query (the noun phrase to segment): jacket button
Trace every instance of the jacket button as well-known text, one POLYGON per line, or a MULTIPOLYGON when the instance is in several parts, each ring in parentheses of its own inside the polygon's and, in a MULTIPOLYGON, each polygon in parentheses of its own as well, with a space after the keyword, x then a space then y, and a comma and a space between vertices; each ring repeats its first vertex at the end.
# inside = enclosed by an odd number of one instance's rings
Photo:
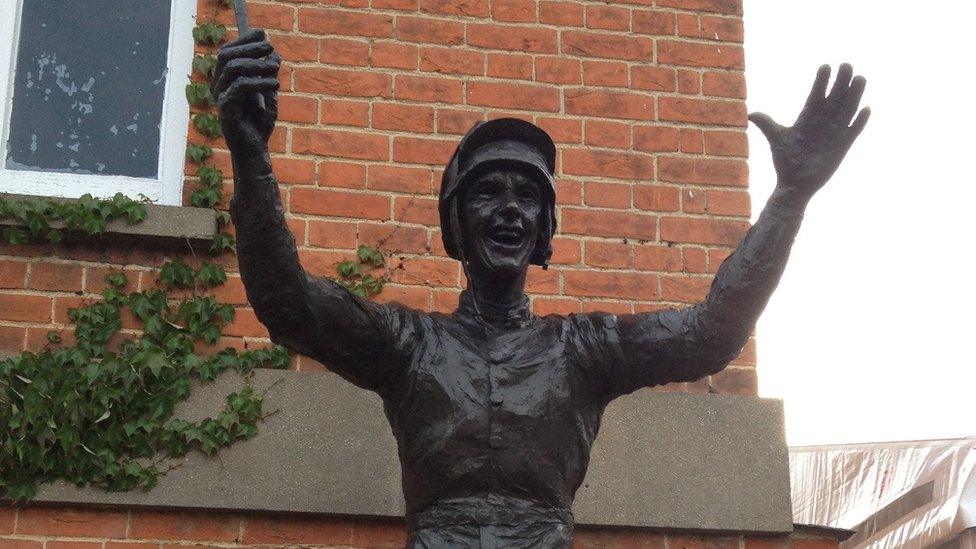
POLYGON ((489 440, 490 447, 495 449, 502 448, 502 437, 499 435, 492 435, 489 440))

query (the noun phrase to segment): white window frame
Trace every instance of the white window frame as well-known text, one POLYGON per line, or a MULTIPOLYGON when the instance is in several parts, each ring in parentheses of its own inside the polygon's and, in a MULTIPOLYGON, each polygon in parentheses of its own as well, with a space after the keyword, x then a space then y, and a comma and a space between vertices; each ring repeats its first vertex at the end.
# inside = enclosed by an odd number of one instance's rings
MULTIPOLYGON (((0 108, 0 192, 17 194, 76 198, 88 193, 98 197, 108 197, 120 192, 133 198, 143 195, 156 203, 167 205, 181 205, 189 116, 189 110, 184 91, 191 69, 194 52, 192 32, 196 10, 196 0, 171 0, 171 14, 167 61, 167 74, 160 127, 159 176, 154 178, 10 170, 5 169, 6 163, 17 51, 23 0, 0 0, 0 108)), ((125 3, 133 0, 117 0, 125 3)))

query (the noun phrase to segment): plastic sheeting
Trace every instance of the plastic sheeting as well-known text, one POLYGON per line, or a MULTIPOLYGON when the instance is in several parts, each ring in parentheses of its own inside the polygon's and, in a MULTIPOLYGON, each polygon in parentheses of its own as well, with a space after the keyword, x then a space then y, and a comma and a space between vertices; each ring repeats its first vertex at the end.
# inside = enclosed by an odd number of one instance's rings
POLYGON ((936 547, 954 540, 955 547, 976 528, 976 437, 961 439, 845 445, 795 447, 790 449, 790 460, 794 522, 804 524, 817 524, 854 530, 856 534, 840 546, 846 548, 894 549, 936 547))

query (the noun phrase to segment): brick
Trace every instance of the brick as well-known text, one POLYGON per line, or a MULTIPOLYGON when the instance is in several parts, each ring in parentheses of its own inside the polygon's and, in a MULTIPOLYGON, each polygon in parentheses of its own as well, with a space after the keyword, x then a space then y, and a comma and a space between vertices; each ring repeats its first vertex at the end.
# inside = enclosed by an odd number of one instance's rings
POLYGON ((27 287, 36 290, 73 292, 80 292, 82 288, 83 267, 64 263, 44 263, 31 263, 27 287))
MULTIPOLYGON (((0 326, 0 357, 16 355, 20 353, 23 349, 25 338, 25 329, 21 327, 7 326, 0 326)), ((5 516, 3 510, 0 508, 0 534, 11 532, 4 529, 4 522, 8 517, 12 526, 13 515, 5 516)))
POLYGON ((746 216, 750 215, 751 209, 750 193, 743 191, 708 190, 707 195, 707 212, 718 215, 729 215, 746 216))
POLYGON ((372 114, 372 127, 387 130, 426 133, 432 132, 434 128, 434 109, 430 107, 413 105, 407 105, 388 103, 374 103, 372 114))
POLYGON ((588 86, 596 86, 627 87, 629 82, 629 69, 626 63, 620 62, 615 62, 588 60, 583 63, 584 80, 584 84, 588 86))
POLYGON ((586 22, 586 27, 590 29, 616 30, 619 31, 629 31, 631 26, 631 10, 623 7, 598 5, 588 5, 585 12, 586 22))
POLYGON ((464 40, 465 29, 462 23, 451 21, 436 20, 425 17, 408 17, 402 16, 397 18, 396 27, 396 35, 399 40, 429 44, 456 45, 462 44, 464 40))
POLYGON ((539 5, 540 17, 540 22, 546 24, 573 27, 582 27, 584 23, 584 7, 580 4, 576 2, 560 1, 542 1, 539 5))
POLYGON ((700 18, 701 34, 701 38, 712 40, 717 40, 740 43, 743 42, 744 34, 743 21, 738 18, 731 18, 702 15, 700 18))
POLYGON ((367 184, 368 188, 385 191, 426 194, 431 192, 431 180, 432 176, 430 168, 417 168, 397 166, 373 165, 369 167, 367 184))
POLYGON ((384 42, 374 42, 371 47, 370 56, 370 66, 380 68, 414 69, 418 66, 419 50, 417 46, 407 44, 384 42))
MULTIPOLYGON (((437 200, 431 199, 415 197, 396 197, 394 204, 394 220, 403 222, 423 224, 430 226, 436 226, 439 222, 439 215, 437 207, 437 200)), ((439 238, 435 239, 432 238, 432 242, 439 241, 439 238)))
POLYGON ((392 97, 392 78, 389 74, 361 71, 333 69, 314 67, 299 67, 295 74, 297 91, 334 95, 365 97, 392 97))
POLYGON ((319 178, 319 185, 327 187, 334 187, 353 188, 360 189, 365 188, 366 172, 366 167, 360 164, 326 161, 318 164, 319 178))
POLYGON ((485 48, 538 53, 557 53, 557 34, 555 30, 528 26, 514 26, 506 25, 469 23, 467 27, 467 43, 472 46, 485 48))
POLYGON ((562 53, 567 54, 603 58, 650 62, 653 54, 653 43, 651 39, 641 37, 594 32, 574 31, 567 31, 562 33, 561 48, 562 53))
POLYGON ((583 126, 581 121, 577 119, 567 118, 553 118, 539 117, 535 123, 549 133, 556 143, 582 143, 582 130, 583 126))
POLYGON ((745 132, 737 131, 709 130, 704 132, 704 145, 705 153, 709 155, 724 156, 747 157, 749 150, 747 136, 745 132))
POLYGON ((327 8, 300 8, 298 15, 298 29, 306 33, 324 35, 332 34, 379 38, 393 37, 393 18, 388 15, 365 13, 361 11, 344 11, 327 8))
MULTIPOLYGON (((731 394, 749 396, 756 396, 758 393, 758 383, 756 371, 752 369, 731 367, 711 376, 712 385, 719 394, 731 394)), ((836 542, 831 543, 826 540, 822 540, 824 544, 820 546, 824 549, 833 549, 837 547, 836 542)), ((812 546, 808 549, 813 549, 819 546, 812 546)))
POLYGON ((590 266, 610 268, 625 269, 631 266, 631 248, 629 245, 617 242, 588 241, 585 245, 585 263, 590 266))
POLYGON ((338 518, 281 516, 267 515, 256 515, 248 517, 244 524, 243 539, 243 544, 278 544, 283 545, 294 544, 351 545, 352 537, 352 524, 349 520, 338 518))
POLYGON ((653 97, 644 94, 623 92, 612 92, 582 88, 566 90, 565 95, 566 112, 575 115, 625 119, 648 120, 654 120, 655 116, 654 102, 653 97))
POLYGON ((391 282, 409 285, 420 285, 440 287, 457 287, 460 273, 460 263, 452 259, 405 258, 397 264, 393 266, 391 282))
POLYGON ((315 123, 318 119, 318 100, 314 98, 281 94, 278 99, 278 116, 280 120, 289 122, 306 123, 315 123))
POLYGON ((358 244, 358 238, 356 226, 347 222, 316 220, 310 220, 308 227, 308 245, 313 247, 337 249, 354 249, 358 244))
POLYGON ((390 211, 390 197, 373 194, 355 193, 346 191, 324 190, 303 187, 292 189, 290 205, 293 212, 320 215, 380 220, 389 219, 390 211))
POLYGON ((676 71, 670 68, 651 66, 635 66, 631 68, 631 84, 633 88, 643 90, 668 92, 676 90, 676 71))
POLYGON ((315 163, 311 160, 278 157, 273 160, 274 172, 279 182, 289 184, 310 185, 315 183, 315 163))
POLYGON ((586 144, 600 147, 621 148, 625 149, 630 148, 631 140, 630 142, 631 132, 630 128, 626 123, 618 122, 594 120, 587 120, 585 124, 586 135, 585 140, 586 144))
POLYGON ((786 549, 787 545, 787 538, 779 536, 781 537, 746 537, 744 541, 744 549, 786 549))
POLYGON ((457 140, 438 140, 425 138, 405 137, 395 137, 393 144, 393 159, 397 162, 424 164, 443 166, 449 161, 457 144, 457 140))
POLYGON ((706 192, 700 189, 695 189, 687 188, 680 191, 681 210, 687 213, 705 213, 707 205, 707 196, 706 192))
POLYGON ((742 47, 725 44, 713 44, 679 41, 663 40, 658 42, 658 62, 662 64, 712 68, 735 69, 744 69, 744 53, 742 47))
POLYGON ((487 57, 487 75, 491 77, 500 78, 530 80, 533 78, 533 56, 514 53, 489 53, 487 57))
POLYGON ((232 336, 258 338, 270 338, 266 328, 258 319, 253 309, 246 307, 239 307, 235 309, 234 321, 224 327, 224 334, 228 336, 232 336))
POLYGON ((472 128, 478 122, 484 121, 485 117, 483 113, 479 111, 471 111, 456 109, 437 109, 437 133, 448 134, 462 135, 472 128))
POLYGON ((428 232, 426 228, 391 223, 383 224, 362 223, 360 227, 359 241, 365 244, 372 245, 388 253, 403 253, 422 254, 428 252, 427 242, 428 232))
POLYGON ((321 114, 320 121, 324 124, 329 124, 360 127, 367 127, 369 124, 369 103, 364 101, 327 99, 322 99, 321 114))
POLYGON ((102 542, 86 541, 64 541, 50 540, 44 545, 45 549, 102 549, 102 542))
POLYGON ((563 273, 564 281, 564 291, 568 295, 630 299, 637 297, 644 299, 657 299, 659 295, 658 290, 658 276, 654 274, 625 272, 577 271, 567 271, 563 273))
POLYGON ((701 274, 708 272, 707 265, 707 252, 702 248, 685 246, 681 248, 682 258, 682 272, 701 274))
POLYGON ((293 132, 293 151, 300 154, 313 154, 367 160, 387 160, 389 155, 388 150, 388 140, 387 136, 365 134, 357 132, 346 132, 312 129, 300 129, 296 128, 293 132))
POLYGON ((20 509, 16 529, 16 534, 31 535, 112 538, 125 538, 127 518, 127 512, 91 510, 69 507, 26 507, 20 509))
POLYGON ((579 301, 575 299, 565 298, 545 298, 537 297, 532 300, 532 307, 534 314, 539 316, 556 315, 563 315, 578 314, 581 310, 579 301))
POLYGON ((377 302, 384 303, 398 303, 402 305, 423 311, 430 311, 431 288, 421 286, 408 286, 396 284, 389 284, 384 287, 383 292, 374 298, 377 302))
POLYGON ((460 50, 456 48, 429 47, 420 49, 420 71, 453 74, 480 75, 485 74, 485 54, 478 52, 460 50))
POLYGON ((11 294, 0 294, 0 320, 47 323, 51 321, 51 299, 43 296, 11 294))
POLYGON ((536 22, 536 12, 537 3, 535 1, 519 0, 491 0, 491 15, 494 20, 508 22, 536 22))
POLYGON ((399 521, 372 519, 361 519, 355 521, 351 546, 356 547, 364 547, 380 549, 398 549, 407 545, 406 525, 399 521))
POLYGON ((683 71, 678 71, 678 92, 687 95, 698 95, 701 91, 701 77, 698 72, 682 70, 683 71))
POLYGON ((554 112, 559 111, 560 107, 559 91, 547 86, 519 85, 491 82, 470 82, 468 86, 467 99, 468 104, 481 106, 554 112))
POLYGON ((0 538, 0 546, 4 549, 43 549, 45 542, 21 539, 0 538))
POLYGON ((415 11, 419 9, 419 0, 372 0, 371 4, 373 8, 380 9, 415 11))
POLYGON ((454 104, 462 103, 463 87, 461 80, 449 78, 402 75, 397 75, 395 95, 396 99, 427 102, 438 102, 454 104))
POLYGON ((0 260, 0 289, 15 289, 24 288, 27 276, 27 263, 23 261, 16 261, 0 260))
POLYGON ((684 153, 691 154, 698 154, 702 153, 704 149, 703 142, 703 135, 701 130, 690 128, 682 128, 679 132, 679 150, 684 153))
POLYGON ((285 59, 293 63, 305 61, 315 61, 319 60, 319 48, 320 40, 314 38, 290 35, 275 35, 270 38, 276 51, 285 59))
POLYGON ((342 39, 321 39, 320 58, 322 63, 355 66, 366 66, 369 56, 369 44, 365 42, 342 39))
POLYGON ((745 99, 746 95, 746 81, 743 73, 719 72, 705 72, 703 75, 703 91, 705 95, 729 98, 745 99))
POLYGON ((580 241, 575 239, 555 237, 552 242, 553 250, 553 254, 550 260, 553 264, 576 264, 580 263, 582 255, 580 241))
POLYGON ((649 271, 677 272, 681 270, 682 264, 682 259, 680 250, 675 247, 661 245, 639 244, 635 248, 635 265, 638 270, 649 271))
POLYGON ((598 182, 587 182, 585 185, 585 203, 592 206, 621 209, 629 209, 631 200, 631 185, 627 184, 617 184, 598 182))
POLYGON ((647 156, 643 156, 632 153, 614 152, 586 149, 568 149, 563 152, 563 172, 572 175, 584 175, 635 180, 645 180, 653 178, 653 160, 647 156))
POLYGON ((582 71, 581 64, 579 60, 560 57, 538 57, 535 61, 536 81, 558 84, 580 84, 582 81, 582 71))
POLYGON ((657 232, 657 218, 653 216, 635 214, 627 212, 603 211, 588 209, 566 208, 562 210, 562 218, 561 233, 566 234, 575 234, 591 237, 654 239, 657 232))
POLYGON ((131 516, 128 537, 134 539, 154 540, 152 539, 168 540, 232 542, 237 539, 242 519, 239 515, 214 513, 188 512, 168 512, 134 511, 131 516))
POLYGON ((748 186, 748 168, 745 160, 731 159, 719 159, 699 157, 676 157, 666 156, 658 158, 659 171, 658 176, 661 181, 681 183, 691 183, 736 186, 748 186))
POLYGON ((749 226, 748 222, 742 221, 731 221, 718 219, 666 217, 661 219, 660 228, 661 241, 724 245, 733 247, 739 243, 749 226))
POLYGON ((672 187, 645 185, 639 185, 634 187, 634 206, 642 210, 652 212, 671 212, 678 211, 679 207, 679 192, 677 188, 672 187))
POLYGON ((668 127, 641 125, 635 125, 633 129, 633 147, 638 150, 648 152, 676 152, 678 148, 679 129, 668 127))
POLYGON ((635 10, 632 17, 632 32, 653 35, 671 35, 675 34, 676 28, 676 22, 674 13, 669 11, 647 10, 635 10))
POLYGON ((661 278, 662 286, 662 296, 665 301, 684 303, 696 303, 702 301, 707 294, 711 281, 711 277, 705 278, 693 278, 686 275, 679 276, 665 276, 661 278))
POLYGON ((692 99, 669 97, 661 97, 658 102, 660 119, 667 121, 745 127, 747 119, 747 114, 745 104, 737 101, 727 101, 692 99))
POLYGON ((425 12, 444 15, 458 16, 485 17, 489 16, 488 3, 484 0, 420 0, 420 10, 425 12))
POLYGON ((670 7, 685 10, 690 10, 716 12, 733 15, 742 15, 742 0, 658 0, 656 5, 663 7, 670 7))

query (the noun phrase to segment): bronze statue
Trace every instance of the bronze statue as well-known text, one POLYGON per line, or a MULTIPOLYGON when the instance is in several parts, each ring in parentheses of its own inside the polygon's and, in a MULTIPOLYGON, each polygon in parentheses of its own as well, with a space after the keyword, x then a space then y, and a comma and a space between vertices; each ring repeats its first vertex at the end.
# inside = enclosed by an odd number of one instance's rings
POLYGON ((281 60, 259 29, 222 48, 213 90, 234 164, 235 192, 231 210, 237 228, 238 256, 248 298, 274 341, 322 362, 353 384, 380 394, 398 446, 409 533, 408 547, 570 547, 573 532, 572 501, 585 473, 604 408, 612 399, 643 387, 697 379, 720 371, 740 352, 781 275, 808 200, 828 180, 868 120, 867 108, 854 119, 866 81, 843 64, 828 95, 829 67, 821 67, 805 107, 793 127, 782 127, 761 113, 750 116, 770 140, 779 180, 776 190, 740 246, 720 267, 706 300, 692 308, 628 315, 600 313, 536 317, 523 290, 529 264, 546 267, 555 230, 554 143, 542 129, 522 120, 502 119, 478 125, 462 139, 444 174, 440 195, 442 234, 447 253, 462 263, 469 283, 454 314, 429 313, 362 300, 335 283, 309 275, 301 267, 292 235, 286 227, 266 143, 276 120, 277 71, 281 60))

